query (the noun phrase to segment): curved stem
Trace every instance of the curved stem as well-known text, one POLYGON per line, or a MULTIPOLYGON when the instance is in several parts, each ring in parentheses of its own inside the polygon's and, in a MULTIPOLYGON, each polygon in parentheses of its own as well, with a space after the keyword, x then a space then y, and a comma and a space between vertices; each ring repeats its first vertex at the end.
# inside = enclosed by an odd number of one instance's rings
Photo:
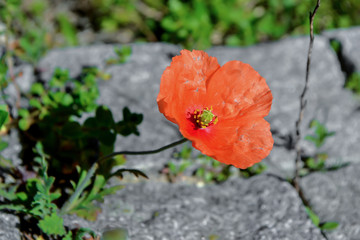
POLYGON ((145 155, 158 153, 167 149, 183 143, 187 141, 186 137, 182 139, 154 150, 142 151, 126 151, 114 152, 110 154, 105 156, 98 159, 97 162, 101 162, 105 160, 113 157, 117 155, 145 155))
POLYGON ((320 6, 320 0, 317 0, 317 4, 314 9, 312 13, 311 11, 309 15, 310 23, 310 41, 308 50, 306 70, 305 83, 305 85, 300 97, 300 109, 298 119, 296 122, 296 131, 295 146, 296 154, 295 165, 295 169, 294 186, 298 193, 300 193, 300 188, 299 184, 300 178, 299 174, 301 161, 301 145, 300 147, 301 133, 300 128, 302 121, 306 104, 306 102, 305 95, 308 89, 309 81, 309 77, 311 62, 311 57, 313 46, 314 41, 313 26, 314 22, 314 18, 318 9, 320 6))

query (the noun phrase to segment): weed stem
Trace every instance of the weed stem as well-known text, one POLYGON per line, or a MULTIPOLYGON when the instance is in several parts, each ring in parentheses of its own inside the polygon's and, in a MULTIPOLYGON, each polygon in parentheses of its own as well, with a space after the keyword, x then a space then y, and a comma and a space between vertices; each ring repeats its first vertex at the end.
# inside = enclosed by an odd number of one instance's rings
POLYGON ((300 192, 299 181, 299 172, 301 165, 301 145, 300 147, 301 133, 300 128, 304 113, 305 108, 306 106, 306 102, 305 95, 308 89, 309 81, 309 76, 311 61, 311 57, 313 46, 314 39, 313 28, 313 24, 315 15, 317 11, 320 6, 320 0, 317 0, 317 4, 314 9, 314 11, 309 13, 310 25, 310 41, 307 58, 305 84, 304 88, 300 97, 300 108, 298 120, 296 122, 296 133, 295 146, 296 152, 295 169, 294 186, 298 193, 300 192))

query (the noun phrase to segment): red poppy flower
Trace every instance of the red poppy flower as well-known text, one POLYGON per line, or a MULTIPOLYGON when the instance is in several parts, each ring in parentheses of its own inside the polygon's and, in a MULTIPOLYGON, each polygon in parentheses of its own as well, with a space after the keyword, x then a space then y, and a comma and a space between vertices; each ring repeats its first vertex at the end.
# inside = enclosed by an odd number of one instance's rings
POLYGON ((191 52, 187 50, 182 50, 181 55, 173 58, 170 66, 166 68, 161 78, 160 91, 157 98, 159 110, 169 120, 178 125, 180 131, 184 137, 191 141, 193 146, 204 154, 226 164, 231 164, 239 168, 245 169, 260 161, 269 154, 273 146, 273 140, 270 130, 270 124, 263 118, 269 114, 272 102, 272 94, 266 82, 251 66, 240 61, 229 61, 221 67, 218 63, 216 58, 208 56, 206 52, 194 50, 191 52))

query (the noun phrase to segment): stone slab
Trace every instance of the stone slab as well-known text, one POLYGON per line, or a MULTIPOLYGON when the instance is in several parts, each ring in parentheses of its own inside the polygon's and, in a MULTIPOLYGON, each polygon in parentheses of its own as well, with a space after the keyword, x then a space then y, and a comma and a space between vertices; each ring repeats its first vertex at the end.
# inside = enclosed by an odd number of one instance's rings
POLYGON ((18 228, 17 229, 19 222, 20 222, 18 217, 11 214, 0 212, 0 240, 20 240, 20 232, 18 228))
POLYGON ((307 240, 324 239, 319 230, 310 221, 296 192, 288 183, 269 176, 261 176, 248 179, 238 179, 219 185, 207 185, 201 188, 194 185, 178 184, 172 184, 161 182, 144 182, 133 184, 127 184, 126 188, 120 191, 115 195, 107 197, 103 205, 103 211, 95 222, 87 222, 74 216, 68 216, 65 222, 70 226, 79 225, 89 227, 100 233, 107 229, 124 228, 129 231, 130 239, 137 240, 167 239, 188 240, 210 239, 210 235, 219 237, 213 239, 239 240, 262 239, 266 240, 281 239, 300 239, 307 240))
POLYGON ((353 164, 351 165, 333 172, 318 172, 307 176, 302 180, 301 185, 305 195, 314 211, 319 217, 321 221, 325 222, 330 221, 334 221, 339 223, 339 227, 332 231, 326 233, 329 240, 358 240, 360 237, 360 175, 360 164, 353 164))
MULTIPOLYGON (((339 162, 351 162, 360 160, 360 149, 357 147, 360 137, 354 130, 359 127, 359 112, 355 110, 358 105, 350 91, 343 89, 344 77, 336 55, 330 47, 328 38, 316 35, 314 44, 307 97, 307 103, 302 126, 303 135, 312 134, 313 130, 308 129, 308 125, 312 119, 316 119, 322 123, 331 131, 335 131, 336 135, 327 139, 324 145, 318 151, 328 153, 330 157, 329 161, 333 164, 339 162)), ((209 54, 217 57, 222 64, 230 60, 236 59, 250 64, 266 79, 273 93, 274 100, 268 119, 275 134, 275 144, 289 144, 288 139, 294 136, 295 126, 299 110, 299 98, 305 83, 305 73, 309 40, 308 36, 299 38, 290 38, 272 43, 259 45, 252 47, 238 49, 238 48, 217 47, 209 50, 209 54)), ((295 167, 286 162, 293 158, 288 151, 274 149, 267 159, 274 164, 281 166, 283 172, 289 175, 295 167)), ((311 143, 304 141, 302 145, 306 154, 312 155, 317 151, 311 143)))
MULTIPOLYGON (((158 112, 156 99, 159 89, 160 78, 163 71, 170 63, 171 57, 179 53, 180 47, 172 45, 158 43, 154 44, 132 44, 133 54, 127 63, 106 68, 105 63, 107 58, 114 57, 113 45, 103 45, 87 47, 72 48, 52 51, 40 61, 39 67, 43 79, 48 79, 56 66, 70 69, 71 74, 75 76, 80 72, 81 66, 92 65, 99 67, 113 76, 111 80, 99 83, 101 95, 99 102, 110 106, 117 120, 121 118, 121 109, 125 106, 129 106, 132 110, 144 113, 144 121, 140 127, 141 138, 133 136, 118 141, 116 149, 138 150, 155 148, 180 138, 177 127, 168 121, 158 112)), ((276 147, 267 159, 270 166, 278 166, 280 170, 270 167, 269 171, 280 173, 284 176, 288 177, 292 175, 294 168, 292 151, 284 149, 294 135, 295 123, 298 115, 299 105, 299 97, 304 84, 307 52, 309 41, 308 36, 298 38, 290 38, 276 42, 243 48, 216 47, 206 51, 211 55, 216 56, 221 64, 234 59, 249 63, 262 75, 266 78, 274 96, 272 109, 267 119, 270 121, 274 135, 276 147)), ((308 102, 302 127, 305 135, 313 132, 307 128, 311 119, 316 119, 327 126, 330 131, 336 131, 336 135, 328 139, 325 144, 319 151, 327 152, 330 156, 329 163, 346 162, 356 162, 360 157, 360 152, 357 146, 360 139, 360 135, 352 129, 359 127, 360 112, 355 110, 358 106, 351 93, 343 88, 344 76, 341 71, 336 55, 330 47, 328 39, 321 36, 316 36, 315 40, 310 78, 310 89, 308 93, 308 102)), ((147 167, 155 169, 163 165, 169 157, 168 153, 157 155, 155 164, 152 157, 131 158, 135 164, 129 163, 131 167, 147 167)), ((314 154, 316 150, 312 144, 304 141, 303 144, 306 154, 314 154)))
POLYGON ((356 71, 360 72, 360 27, 352 27, 345 29, 338 29, 330 31, 324 31, 323 35, 331 39, 338 40, 341 44, 341 54, 344 59, 346 71, 352 72, 356 71))

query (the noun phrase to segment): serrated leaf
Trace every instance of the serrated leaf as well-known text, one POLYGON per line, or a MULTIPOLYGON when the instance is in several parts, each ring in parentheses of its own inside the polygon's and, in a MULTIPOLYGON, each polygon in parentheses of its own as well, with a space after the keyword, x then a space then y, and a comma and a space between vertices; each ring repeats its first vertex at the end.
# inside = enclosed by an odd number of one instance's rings
POLYGON ((9 210, 24 212, 26 209, 23 205, 19 205, 7 204, 4 204, 0 205, 0 210, 4 209, 9 210))
POLYGON ((49 216, 45 216, 44 219, 40 220, 38 224, 39 228, 45 233, 51 235, 65 235, 66 232, 63 223, 63 219, 56 214, 57 213, 53 213, 49 216))
POLYGON ((16 193, 17 200, 18 199, 23 202, 27 200, 28 199, 28 195, 24 192, 20 192, 16 193))
POLYGON ((321 230, 333 230, 337 228, 339 224, 338 222, 326 222, 322 224, 319 225, 321 226, 319 226, 321 230))
POLYGON ((50 196, 50 201, 53 201, 61 197, 61 193, 59 192, 54 192, 56 193, 51 193, 50 196))

